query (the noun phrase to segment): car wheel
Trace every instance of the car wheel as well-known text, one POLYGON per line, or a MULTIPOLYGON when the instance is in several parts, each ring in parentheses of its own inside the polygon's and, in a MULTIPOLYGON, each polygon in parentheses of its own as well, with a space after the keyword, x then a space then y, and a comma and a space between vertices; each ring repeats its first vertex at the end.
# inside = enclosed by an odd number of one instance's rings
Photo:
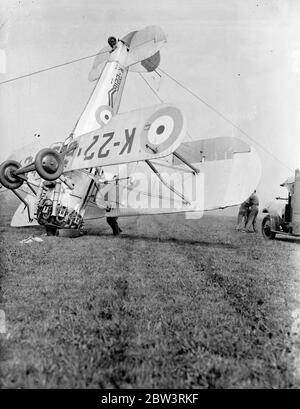
POLYGON ((267 240, 271 240, 275 238, 276 234, 276 233, 271 230, 271 220, 270 215, 269 215, 265 217, 262 222, 262 225, 261 230, 262 228, 262 233, 263 237, 267 240))

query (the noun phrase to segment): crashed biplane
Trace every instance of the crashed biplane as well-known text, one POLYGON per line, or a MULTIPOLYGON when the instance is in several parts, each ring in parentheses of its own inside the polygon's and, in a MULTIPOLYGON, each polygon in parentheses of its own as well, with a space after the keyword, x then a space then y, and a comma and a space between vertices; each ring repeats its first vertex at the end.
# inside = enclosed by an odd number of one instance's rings
POLYGON ((70 229, 81 232, 85 219, 103 217, 111 218, 151 214, 184 213, 187 218, 200 218, 204 211, 234 206, 244 201, 257 186, 260 174, 260 161, 255 150, 239 138, 219 136, 208 139, 187 140, 187 124, 182 110, 172 104, 164 103, 129 112, 119 113, 120 104, 128 72, 147 73, 156 70, 160 63, 160 50, 166 41, 165 35, 159 27, 150 26, 138 31, 131 32, 120 40, 109 36, 107 47, 103 48, 95 59, 88 79, 97 83, 72 132, 63 142, 46 147, 41 140, 19 149, 0 166, 0 183, 15 193, 22 202, 12 218, 11 226, 45 225, 49 234, 56 234, 59 229, 70 229))

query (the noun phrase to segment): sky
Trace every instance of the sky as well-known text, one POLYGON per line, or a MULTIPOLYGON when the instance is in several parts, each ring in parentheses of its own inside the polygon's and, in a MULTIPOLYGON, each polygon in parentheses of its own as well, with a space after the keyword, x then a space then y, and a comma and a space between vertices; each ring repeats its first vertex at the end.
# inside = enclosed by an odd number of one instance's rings
MULTIPOLYGON (((174 103, 183 109, 188 121, 189 132, 194 139, 229 135, 240 137, 257 149, 262 162, 262 177, 257 190, 263 204, 276 196, 286 194, 278 185, 292 174, 294 169, 300 166, 300 2, 296 0, 134 0, 40 0, 30 1, 0 0, 0 82, 38 70, 78 58, 94 54, 106 45, 108 36, 122 37, 131 31, 141 29, 148 25, 159 25, 167 34, 167 43, 161 51, 161 68, 234 123, 246 133, 247 137, 200 101, 190 95, 167 76, 149 75, 149 81, 164 101, 174 103)), ((36 133, 49 142, 64 140, 71 131, 91 92, 94 85, 87 80, 93 59, 87 59, 82 61, 13 82, 0 85, 0 161, 4 161, 13 150, 36 140, 36 133)), ((128 110, 158 103, 156 97, 137 74, 131 73, 128 78, 120 111, 128 110)))

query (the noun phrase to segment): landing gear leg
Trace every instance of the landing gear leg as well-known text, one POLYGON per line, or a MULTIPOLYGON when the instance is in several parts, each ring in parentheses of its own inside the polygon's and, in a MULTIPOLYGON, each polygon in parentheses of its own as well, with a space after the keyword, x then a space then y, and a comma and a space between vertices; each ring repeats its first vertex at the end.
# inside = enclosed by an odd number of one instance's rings
POLYGON ((106 218, 107 222, 112 229, 114 235, 117 236, 122 232, 122 231, 119 226, 117 220, 119 218, 115 217, 108 217, 106 218))

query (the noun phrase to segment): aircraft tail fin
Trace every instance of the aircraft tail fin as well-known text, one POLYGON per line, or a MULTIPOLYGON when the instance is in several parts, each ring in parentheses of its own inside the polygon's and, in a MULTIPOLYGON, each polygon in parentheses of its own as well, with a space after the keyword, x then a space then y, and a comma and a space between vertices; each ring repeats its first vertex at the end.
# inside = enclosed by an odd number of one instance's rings
POLYGON ((160 51, 157 51, 155 54, 148 58, 129 67, 129 71, 136 72, 149 72, 153 71, 159 66, 160 62, 160 51))

